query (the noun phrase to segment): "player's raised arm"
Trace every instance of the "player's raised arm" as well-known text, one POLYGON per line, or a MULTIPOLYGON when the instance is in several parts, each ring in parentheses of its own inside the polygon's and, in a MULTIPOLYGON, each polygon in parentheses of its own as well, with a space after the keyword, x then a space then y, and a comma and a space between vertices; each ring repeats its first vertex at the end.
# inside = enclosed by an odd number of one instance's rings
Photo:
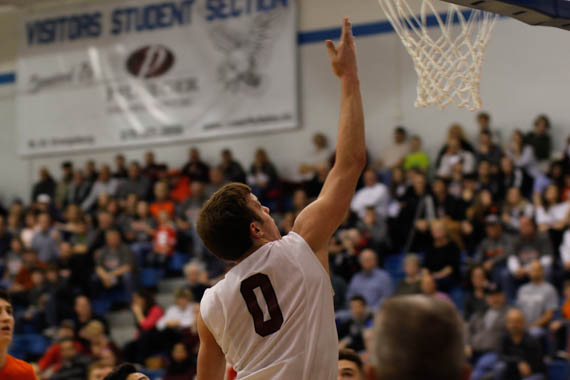
POLYGON ((296 219, 293 230, 304 238, 314 251, 325 268, 328 268, 327 247, 329 239, 339 226, 349 208, 358 179, 366 163, 366 154, 363 109, 357 67, 354 38, 350 21, 346 17, 343 21, 341 40, 336 47, 331 40, 326 43, 334 73, 340 79, 341 89, 341 107, 338 131, 338 137, 335 164, 327 178, 318 199, 307 207, 296 219))

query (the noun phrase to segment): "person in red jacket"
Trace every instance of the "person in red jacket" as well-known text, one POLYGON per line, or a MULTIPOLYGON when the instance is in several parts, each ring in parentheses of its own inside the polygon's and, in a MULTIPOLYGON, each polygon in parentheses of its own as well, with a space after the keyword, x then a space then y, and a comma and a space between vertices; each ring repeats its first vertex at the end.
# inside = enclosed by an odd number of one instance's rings
MULTIPOLYGON (((58 342, 52 344, 40 359, 37 364, 42 378, 48 378, 59 370, 63 362, 63 360, 60 342, 61 340, 75 337, 73 321, 68 321, 66 320, 61 323, 57 333, 57 338, 58 342)), ((74 342, 75 348, 77 352, 82 352, 83 348, 79 342, 74 342)))
POLYGON ((0 290, 0 379, 5 380, 37 380, 33 369, 31 365, 23 361, 16 359, 8 354, 8 348, 12 340, 14 329, 14 319, 13 310, 9 296, 4 290, 0 290))

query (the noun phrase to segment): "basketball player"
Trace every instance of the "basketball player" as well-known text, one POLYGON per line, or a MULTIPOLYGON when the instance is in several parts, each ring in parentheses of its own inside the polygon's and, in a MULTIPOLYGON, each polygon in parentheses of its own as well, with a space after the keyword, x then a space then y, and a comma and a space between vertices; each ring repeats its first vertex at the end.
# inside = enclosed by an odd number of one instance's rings
POLYGON ((341 104, 336 163, 326 180, 318 199, 304 209, 297 218, 291 233, 282 238, 267 208, 260 203, 247 186, 240 184, 229 184, 218 191, 206 202, 198 217, 197 230, 206 247, 219 257, 236 263, 221 282, 206 292, 202 300, 198 321, 198 327, 201 343, 198 360, 198 380, 222 380, 227 362, 234 367, 240 380, 331 380, 337 377, 338 344, 334 319, 333 292, 328 273, 328 242, 348 210, 358 179, 365 165, 364 120, 357 68, 354 39, 350 22, 346 18, 343 22, 341 41, 337 47, 330 41, 326 42, 333 70, 341 84, 341 104))
POLYGON ((13 309, 8 295, 6 291, 0 289, 0 379, 5 380, 37 380, 33 369, 31 365, 8 355, 8 348, 11 343, 14 329, 14 320, 13 309))
POLYGON ((376 379, 381 380, 468 380, 471 373, 465 364, 463 338, 463 325, 454 306, 448 301, 433 297, 429 297, 422 295, 396 297, 386 300, 376 318, 374 328, 372 354, 375 366, 376 379))

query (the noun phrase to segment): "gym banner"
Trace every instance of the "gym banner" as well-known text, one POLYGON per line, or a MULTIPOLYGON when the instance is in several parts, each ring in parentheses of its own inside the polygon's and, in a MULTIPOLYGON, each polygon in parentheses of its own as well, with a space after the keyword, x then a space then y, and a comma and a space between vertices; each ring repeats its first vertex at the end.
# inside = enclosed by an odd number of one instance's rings
POLYGON ((295 128, 298 124, 296 28, 295 0, 150 0, 118 1, 108 3, 29 13, 24 16, 21 27, 17 80, 17 111, 20 154, 27 155, 121 147, 211 138, 295 128))

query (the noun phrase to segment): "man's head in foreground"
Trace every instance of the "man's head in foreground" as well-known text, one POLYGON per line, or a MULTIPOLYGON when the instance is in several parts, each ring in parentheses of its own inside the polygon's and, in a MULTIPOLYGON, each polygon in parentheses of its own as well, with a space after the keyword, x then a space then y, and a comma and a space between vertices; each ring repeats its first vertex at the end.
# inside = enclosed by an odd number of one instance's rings
POLYGON ((395 297, 386 301, 377 315, 375 320, 372 355, 375 363, 377 379, 382 380, 462 380, 467 378, 468 374, 466 370, 463 343, 462 324, 455 308, 451 303, 437 298, 416 295, 410 296, 395 297))

